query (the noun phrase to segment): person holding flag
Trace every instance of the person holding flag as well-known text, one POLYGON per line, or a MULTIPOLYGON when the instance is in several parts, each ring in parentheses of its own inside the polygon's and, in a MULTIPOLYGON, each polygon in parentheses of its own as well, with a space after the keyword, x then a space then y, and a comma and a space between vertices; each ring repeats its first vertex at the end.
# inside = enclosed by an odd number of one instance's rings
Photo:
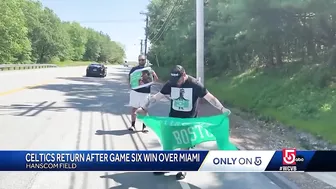
MULTIPOLYGON (((151 85, 153 84, 153 80, 158 81, 159 80, 154 70, 153 71, 150 67, 146 67, 146 57, 143 55, 139 55, 138 58, 139 64, 131 69, 129 73, 128 82, 131 89, 130 94, 130 98, 129 105, 132 107, 131 112, 131 127, 129 127, 129 130, 134 131, 135 129, 136 115, 135 111, 140 107, 143 106, 146 100, 149 96, 151 91, 151 85)), ((142 132, 148 132, 148 130, 146 130, 146 126, 147 125, 143 124, 142 132)))
MULTIPOLYGON (((146 103, 142 106, 136 110, 136 113, 143 115, 148 115, 148 110, 149 106, 163 98, 170 95, 171 103, 169 117, 178 118, 196 118, 198 113, 198 99, 203 98, 209 102, 213 106, 219 110, 223 113, 231 114, 231 111, 223 106, 218 99, 209 92, 198 80, 191 76, 187 74, 184 68, 180 65, 176 65, 171 71, 169 81, 166 82, 162 88, 161 91, 152 96, 148 96, 146 103)), ((179 180, 185 178, 187 172, 180 172, 175 176, 179 180)), ((155 175, 164 174, 164 172, 154 172, 155 175)), ((191 148, 181 149, 182 150, 188 150, 191 148)))

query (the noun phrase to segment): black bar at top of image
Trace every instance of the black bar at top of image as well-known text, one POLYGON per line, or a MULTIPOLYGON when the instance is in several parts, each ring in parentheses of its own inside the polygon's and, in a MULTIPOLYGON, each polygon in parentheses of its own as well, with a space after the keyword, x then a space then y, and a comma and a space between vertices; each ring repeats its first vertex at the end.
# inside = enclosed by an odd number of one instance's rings
POLYGON ((309 162, 305 170, 307 172, 336 172, 336 151, 316 151, 314 155, 310 161, 309 162))

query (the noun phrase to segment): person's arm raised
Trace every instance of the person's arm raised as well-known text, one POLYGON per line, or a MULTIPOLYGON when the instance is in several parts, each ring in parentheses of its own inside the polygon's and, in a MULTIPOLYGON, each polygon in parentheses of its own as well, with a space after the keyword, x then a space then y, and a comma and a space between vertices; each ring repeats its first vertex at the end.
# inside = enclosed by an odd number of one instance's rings
POLYGON ((132 71, 133 73, 133 68, 132 68, 129 73, 128 76, 128 85, 130 89, 131 87, 130 81, 132 79, 130 78, 131 76, 132 71))
POLYGON ((155 71, 153 69, 152 72, 154 79, 155 82, 160 82, 160 81, 155 71))

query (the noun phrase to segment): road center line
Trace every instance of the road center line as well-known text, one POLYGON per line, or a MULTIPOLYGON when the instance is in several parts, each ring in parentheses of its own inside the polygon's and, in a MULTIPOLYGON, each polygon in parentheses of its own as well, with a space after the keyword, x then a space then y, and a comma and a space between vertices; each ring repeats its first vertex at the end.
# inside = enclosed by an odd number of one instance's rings
POLYGON ((53 80, 48 80, 44 82, 32 85, 30 85, 14 89, 3 92, 0 92, 0 96, 3 96, 13 94, 24 90, 27 89, 39 86, 42 86, 50 83, 56 79, 51 79, 53 80))

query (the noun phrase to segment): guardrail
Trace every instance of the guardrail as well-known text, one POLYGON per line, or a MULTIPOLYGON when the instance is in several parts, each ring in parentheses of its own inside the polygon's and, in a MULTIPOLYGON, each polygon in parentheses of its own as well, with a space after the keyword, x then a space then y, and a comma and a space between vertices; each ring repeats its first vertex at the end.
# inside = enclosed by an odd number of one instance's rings
POLYGON ((54 64, 0 64, 0 71, 11 70, 20 70, 31 69, 48 68, 54 68, 58 66, 54 64))

